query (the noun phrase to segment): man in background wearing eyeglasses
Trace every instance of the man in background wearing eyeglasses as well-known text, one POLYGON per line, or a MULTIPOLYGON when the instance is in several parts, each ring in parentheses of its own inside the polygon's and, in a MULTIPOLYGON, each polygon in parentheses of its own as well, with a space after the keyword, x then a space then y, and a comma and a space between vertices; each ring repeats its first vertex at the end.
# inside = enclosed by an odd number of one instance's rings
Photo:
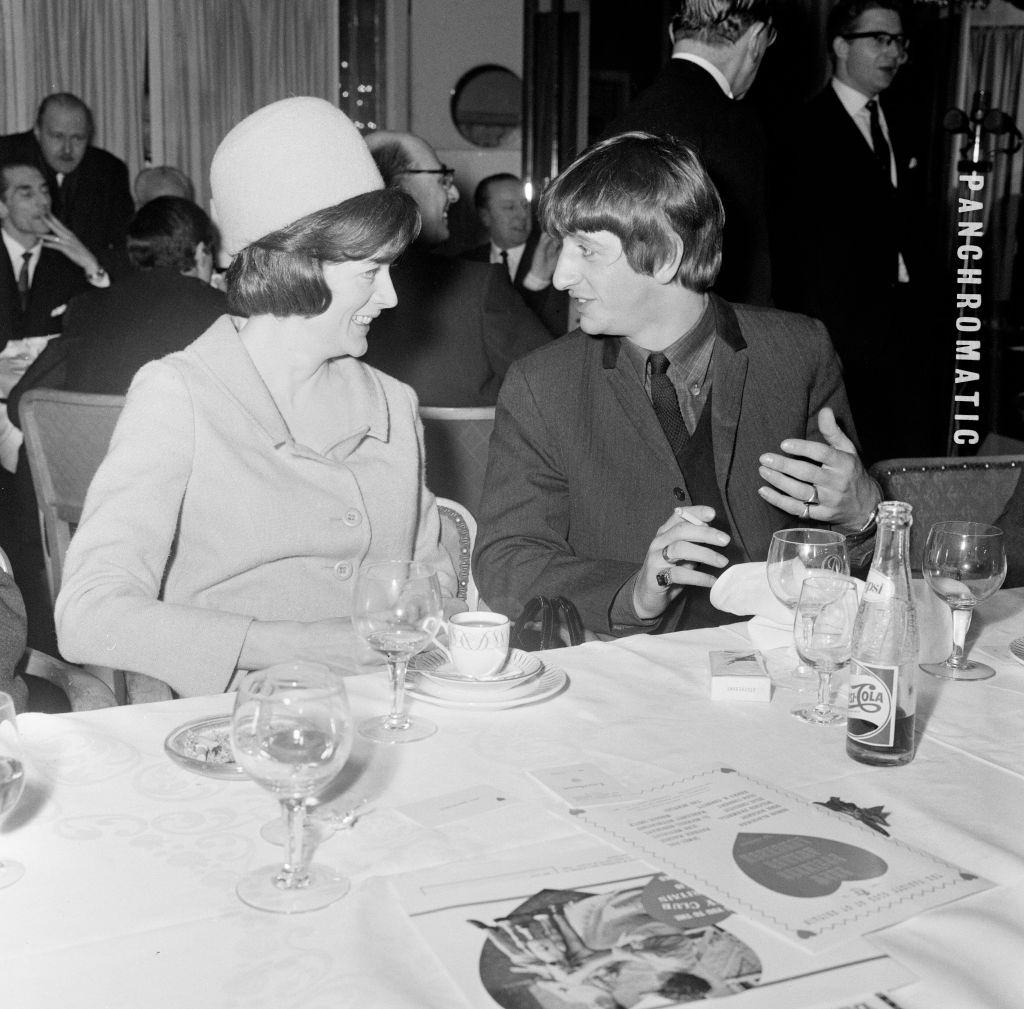
POLYGON ((422 222, 419 237, 392 267, 391 277, 399 304, 376 319, 364 361, 414 387, 421 405, 448 407, 486 406, 495 404, 504 375, 513 361, 551 340, 548 332, 511 285, 502 266, 443 257, 430 251, 449 237, 448 208, 459 199, 452 169, 441 163, 431 145, 413 134, 380 131, 365 138, 386 185, 404 190, 416 200, 422 222))
POLYGON ((825 322, 843 364, 845 382, 866 463, 886 458, 940 454, 942 409, 940 330, 931 322, 936 297, 925 297, 933 272, 926 260, 929 226, 924 211, 922 168, 917 156, 926 138, 914 135, 927 124, 924 114, 915 119, 890 89, 910 50, 897 0, 839 0, 826 24, 833 78, 792 123, 792 134, 779 147, 778 179, 786 198, 777 222, 780 244, 775 248, 776 302, 781 307, 802 311, 825 322))
POLYGON ((742 100, 754 82, 765 54, 775 39, 771 0, 682 0, 668 27, 672 47, 672 57, 652 84, 602 133, 605 138, 637 130, 673 136, 695 150, 719 192, 725 211, 722 266, 713 290, 731 302, 771 305, 771 270, 766 195, 767 157, 764 130, 756 112, 742 100))

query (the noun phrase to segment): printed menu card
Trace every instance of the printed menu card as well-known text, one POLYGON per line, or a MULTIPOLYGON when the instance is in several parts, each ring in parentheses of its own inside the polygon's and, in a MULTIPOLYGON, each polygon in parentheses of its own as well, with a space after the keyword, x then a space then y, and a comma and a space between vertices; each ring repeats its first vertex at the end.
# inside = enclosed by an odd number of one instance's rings
POLYGON ((884 836, 842 814, 726 767, 718 767, 642 788, 631 802, 572 810, 577 823, 679 880, 809 950, 822 950, 908 918, 927 909, 991 887, 992 883, 892 838, 884 836))
POLYGON ((464 861, 391 878, 390 882, 413 921, 475 1009, 497 1006, 509 1009, 656 1009, 706 999, 739 1009, 797 1009, 880 1004, 871 993, 890 991, 914 980, 910 972, 859 937, 824 952, 810 953, 717 901, 708 894, 594 838, 578 834, 559 841, 519 848, 485 859, 464 861))

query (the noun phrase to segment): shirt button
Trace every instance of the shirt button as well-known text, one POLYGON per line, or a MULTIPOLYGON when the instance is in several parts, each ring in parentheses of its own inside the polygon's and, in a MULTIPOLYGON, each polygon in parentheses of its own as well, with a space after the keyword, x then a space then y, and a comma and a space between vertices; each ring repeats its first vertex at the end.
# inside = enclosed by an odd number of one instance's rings
POLYGON ((343 523, 348 526, 358 526, 362 521, 362 513, 356 509, 348 509, 343 516, 343 523))
POLYGON ((351 563, 347 561, 340 561, 334 565, 334 571, 337 577, 342 580, 345 580, 351 577, 353 568, 351 563))

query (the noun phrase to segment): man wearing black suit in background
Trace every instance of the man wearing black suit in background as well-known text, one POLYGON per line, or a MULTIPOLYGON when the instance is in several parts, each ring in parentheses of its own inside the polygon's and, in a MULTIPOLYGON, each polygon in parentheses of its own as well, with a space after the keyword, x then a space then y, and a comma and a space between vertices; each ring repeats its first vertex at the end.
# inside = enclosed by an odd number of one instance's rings
POLYGON ((125 229, 134 211, 127 167, 123 161, 106 151, 92 145, 94 122, 91 110, 80 98, 67 92, 48 95, 40 104, 33 130, 0 137, 0 163, 17 160, 38 167, 48 185, 55 217, 74 233, 107 270, 115 274, 126 271, 127 263, 124 254, 125 229))
POLYGON ((928 223, 924 212, 923 181, 913 119, 888 90, 907 57, 908 45, 897 0, 840 0, 828 15, 827 30, 834 77, 791 124, 792 137, 778 149, 792 151, 775 167, 782 201, 777 220, 776 299, 779 306, 812 315, 825 322, 844 367, 844 378, 866 463, 886 458, 940 454, 944 404, 941 343, 932 319, 935 299, 927 296, 934 272, 927 260, 928 223))
POLYGON ((673 43, 672 58, 652 84, 603 133, 604 138, 636 130, 670 134, 695 150, 719 192, 725 211, 722 267, 713 289, 730 302, 771 305, 771 268, 767 214, 767 156, 764 129, 755 111, 741 101, 753 83, 765 53, 775 39, 771 0, 683 0, 668 29, 673 43))
POLYGON ((0 260, 0 349, 11 339, 52 334, 61 330, 61 311, 71 297, 88 290, 90 286, 109 286, 109 280, 96 258, 73 233, 52 216, 48 188, 42 173, 30 164, 13 162, 0 165, 0 232, 4 253, 0 260))
POLYGON ((448 208, 459 199, 453 170, 442 164, 430 144, 413 134, 378 131, 365 138, 387 187, 401 188, 415 199, 422 220, 419 236, 392 267, 391 277, 399 304, 376 318, 364 361, 411 386, 424 406, 469 407, 493 405, 510 363, 550 341, 549 333, 516 293, 499 267, 440 256, 430 250, 449 238, 448 208))
POLYGON ((502 265, 509 275, 514 287, 554 337, 564 335, 568 329, 568 297, 553 287, 551 280, 558 253, 558 242, 533 226, 529 202, 526 198, 521 180, 511 173, 499 173, 485 178, 477 185, 474 195, 474 203, 479 219, 488 232, 489 241, 462 253, 462 257, 469 260, 502 265))

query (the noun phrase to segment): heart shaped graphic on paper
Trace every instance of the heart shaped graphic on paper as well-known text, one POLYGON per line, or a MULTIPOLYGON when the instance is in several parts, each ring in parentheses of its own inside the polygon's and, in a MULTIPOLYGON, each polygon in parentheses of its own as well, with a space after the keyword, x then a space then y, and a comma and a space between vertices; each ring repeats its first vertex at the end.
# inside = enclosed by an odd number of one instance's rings
POLYGON ((888 870, 888 864, 872 852, 856 846, 826 838, 787 834, 739 833, 734 843, 733 856, 737 864, 748 877, 770 890, 790 897, 809 898, 821 897, 835 893, 844 882, 877 878, 888 870))

